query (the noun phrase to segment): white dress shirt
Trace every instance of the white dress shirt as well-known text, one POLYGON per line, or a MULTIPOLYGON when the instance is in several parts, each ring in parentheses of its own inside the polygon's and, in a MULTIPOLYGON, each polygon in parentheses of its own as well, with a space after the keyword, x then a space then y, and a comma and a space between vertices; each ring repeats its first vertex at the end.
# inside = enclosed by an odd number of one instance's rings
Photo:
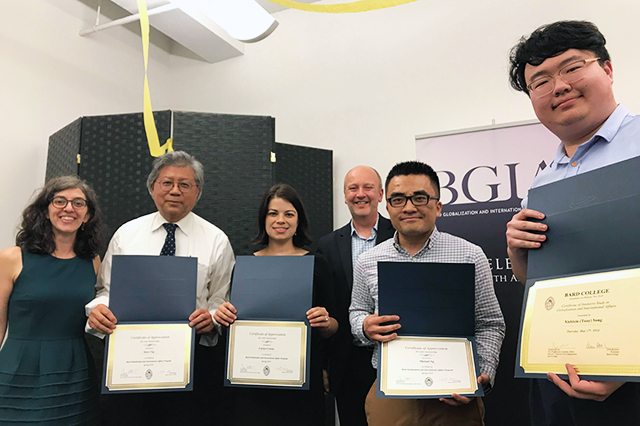
MULTIPOLYGON (((198 257, 196 305, 196 309, 207 309, 213 315, 220 304, 229 300, 230 280, 235 261, 233 251, 228 238, 219 228, 191 212, 177 223, 178 227, 175 232, 176 250, 175 256, 198 257)), ((96 298, 85 306, 87 317, 98 304, 109 305, 112 255, 160 255, 167 233, 162 225, 167 221, 157 212, 130 221, 121 226, 112 237, 103 261, 96 285, 96 298)), ((219 326, 210 333, 201 335, 200 343, 206 346, 213 346, 217 343, 219 326)), ((86 331, 100 337, 104 336, 87 325, 86 331)))

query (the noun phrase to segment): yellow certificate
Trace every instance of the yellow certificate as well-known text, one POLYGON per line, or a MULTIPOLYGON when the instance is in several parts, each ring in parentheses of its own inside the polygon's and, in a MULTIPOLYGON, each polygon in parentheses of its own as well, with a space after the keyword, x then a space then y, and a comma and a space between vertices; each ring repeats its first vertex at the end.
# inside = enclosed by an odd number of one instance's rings
POLYGON ((118 324, 115 330, 109 337, 109 345, 107 353, 107 366, 105 384, 110 391, 175 389, 185 389, 190 381, 190 370, 192 331, 188 324, 118 324))
POLYGON ((520 364, 525 374, 553 372, 566 375, 565 363, 573 364, 580 375, 640 377, 640 338, 637 330, 640 317, 640 269, 624 270, 537 281, 529 290, 525 310, 520 349, 520 364))

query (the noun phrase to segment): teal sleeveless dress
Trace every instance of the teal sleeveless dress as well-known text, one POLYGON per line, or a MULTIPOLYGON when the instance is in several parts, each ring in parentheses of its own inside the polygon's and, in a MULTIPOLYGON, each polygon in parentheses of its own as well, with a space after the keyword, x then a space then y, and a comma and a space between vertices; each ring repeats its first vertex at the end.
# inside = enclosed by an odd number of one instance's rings
POLYGON ((32 254, 22 251, 23 268, 14 284, 8 307, 8 337, 0 352, 0 425, 88 425, 99 424, 98 389, 94 367, 84 339, 84 328, 86 320, 84 305, 93 299, 96 277, 92 262, 78 258, 68 259, 59 259, 49 255, 32 254))

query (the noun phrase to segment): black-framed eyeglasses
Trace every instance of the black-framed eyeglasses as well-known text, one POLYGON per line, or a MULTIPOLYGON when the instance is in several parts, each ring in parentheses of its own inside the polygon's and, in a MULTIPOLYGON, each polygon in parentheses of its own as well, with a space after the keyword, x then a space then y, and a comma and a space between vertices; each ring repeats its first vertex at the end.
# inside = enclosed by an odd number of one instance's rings
POLYGON ((428 204, 430 200, 439 200, 439 198, 428 194, 415 194, 411 196, 399 195, 395 195, 387 199, 388 203, 393 207, 404 207, 407 203, 408 200, 410 200, 414 206, 422 206, 428 204))
POLYGON ((185 181, 181 181, 175 182, 168 179, 164 179, 166 180, 156 181, 162 191, 167 192, 171 191, 176 185, 181 193, 186 193, 190 192, 195 185, 185 181))
POLYGON ((55 207, 61 209, 65 208, 70 202, 74 209, 81 209, 87 207, 87 201, 82 198, 76 198, 69 200, 61 196, 57 196, 52 199, 51 204, 55 207))
POLYGON ((555 88, 556 77, 560 77, 565 83, 570 84, 574 83, 585 77, 585 71, 588 65, 600 59, 601 58, 591 58, 589 59, 581 59, 570 63, 560 69, 556 74, 550 75, 545 75, 535 79, 529 84, 527 86, 529 93, 538 97, 544 96, 552 92, 555 88))

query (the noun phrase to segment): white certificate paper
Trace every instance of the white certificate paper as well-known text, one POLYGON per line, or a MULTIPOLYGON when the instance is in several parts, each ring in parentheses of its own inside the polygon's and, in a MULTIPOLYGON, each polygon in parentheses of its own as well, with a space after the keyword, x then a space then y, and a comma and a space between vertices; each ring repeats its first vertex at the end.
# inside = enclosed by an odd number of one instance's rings
POLYGON ((230 338, 227 377, 231 384, 239 384, 263 386, 279 386, 302 387, 306 380, 307 332, 307 325, 303 322, 261 321, 239 321, 234 322, 230 328, 230 338))
POLYGON ((381 379, 379 384, 380 390, 387 396, 400 396, 415 398, 435 396, 449 396, 454 393, 465 395, 473 394, 478 390, 473 351, 471 343, 467 338, 435 338, 412 336, 400 336, 393 340, 382 344, 381 357, 381 379))
POLYGON ((190 370, 192 330, 187 324, 119 324, 109 338, 109 346, 107 354, 107 362, 106 387, 110 390, 143 390, 176 389, 185 388, 190 380, 189 374, 190 370))

